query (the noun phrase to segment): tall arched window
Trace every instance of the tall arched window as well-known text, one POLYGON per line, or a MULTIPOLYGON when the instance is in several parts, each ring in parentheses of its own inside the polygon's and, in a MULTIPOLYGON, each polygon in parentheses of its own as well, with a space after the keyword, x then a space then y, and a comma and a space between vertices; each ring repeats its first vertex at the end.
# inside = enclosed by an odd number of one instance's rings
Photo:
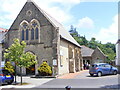
POLYGON ((27 21, 23 20, 20 25, 21 35, 21 40, 28 40, 29 38, 29 23, 27 21))
POLYGON ((39 23, 36 19, 32 19, 34 20, 31 20, 31 28, 32 26, 31 33, 31 40, 38 39, 39 39, 39 31, 40 27, 39 23))

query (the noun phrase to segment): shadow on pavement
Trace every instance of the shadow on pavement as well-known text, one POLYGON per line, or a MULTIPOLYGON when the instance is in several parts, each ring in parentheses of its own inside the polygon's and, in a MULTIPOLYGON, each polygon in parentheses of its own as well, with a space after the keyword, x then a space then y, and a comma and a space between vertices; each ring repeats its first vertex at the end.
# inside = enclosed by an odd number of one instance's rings
POLYGON ((120 84, 116 84, 118 85, 107 85, 100 88, 102 88, 115 89, 120 89, 120 84))
MULTIPOLYGON (((105 76, 103 77, 111 76, 115 76, 113 75, 102 75, 101 77, 105 76)), ((88 76, 85 77, 99 77, 96 75, 92 76, 88 75, 88 76)))

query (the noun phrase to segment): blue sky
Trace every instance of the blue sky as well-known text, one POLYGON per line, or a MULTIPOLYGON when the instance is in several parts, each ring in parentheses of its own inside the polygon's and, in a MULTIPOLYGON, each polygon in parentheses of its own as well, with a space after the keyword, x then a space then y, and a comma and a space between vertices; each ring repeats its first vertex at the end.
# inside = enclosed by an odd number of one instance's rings
MULTIPOLYGON (((71 25, 72 25, 77 28, 77 32, 78 31, 80 35, 85 35, 88 40, 89 40, 93 37, 95 37, 97 40, 103 42, 101 43, 113 42, 111 43, 116 43, 117 39, 118 25, 118 17, 117 19, 118 13, 118 4, 117 0, 115 1, 117 2, 109 2, 110 0, 106 0, 107 2, 101 2, 101 0, 97 0, 97 2, 94 0, 90 1, 92 0, 33 0, 38 6, 47 12, 58 21, 63 24, 64 27, 69 31, 71 25)), ((9 28, 17 16, 20 11, 27 0, 1 0, 0 7, 1 5, 0 14, 0 27, 4 28, 9 29, 9 28)))

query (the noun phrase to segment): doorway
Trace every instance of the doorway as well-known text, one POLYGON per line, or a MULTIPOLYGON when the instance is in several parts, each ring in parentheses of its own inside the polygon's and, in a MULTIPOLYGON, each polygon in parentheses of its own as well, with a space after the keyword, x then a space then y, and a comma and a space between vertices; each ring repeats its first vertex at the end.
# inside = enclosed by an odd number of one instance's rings
POLYGON ((35 75, 35 64, 33 65, 28 68, 26 68, 26 75, 35 75))

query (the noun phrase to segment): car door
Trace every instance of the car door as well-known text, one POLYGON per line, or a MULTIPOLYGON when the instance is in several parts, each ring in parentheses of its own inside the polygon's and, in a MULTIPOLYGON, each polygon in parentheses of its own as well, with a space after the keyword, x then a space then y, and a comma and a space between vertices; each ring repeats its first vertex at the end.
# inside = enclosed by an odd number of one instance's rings
POLYGON ((103 74, 107 74, 107 70, 105 66, 105 64, 101 64, 102 75, 103 74))
POLYGON ((105 70, 106 74, 110 74, 111 69, 111 65, 107 64, 105 64, 105 70))

